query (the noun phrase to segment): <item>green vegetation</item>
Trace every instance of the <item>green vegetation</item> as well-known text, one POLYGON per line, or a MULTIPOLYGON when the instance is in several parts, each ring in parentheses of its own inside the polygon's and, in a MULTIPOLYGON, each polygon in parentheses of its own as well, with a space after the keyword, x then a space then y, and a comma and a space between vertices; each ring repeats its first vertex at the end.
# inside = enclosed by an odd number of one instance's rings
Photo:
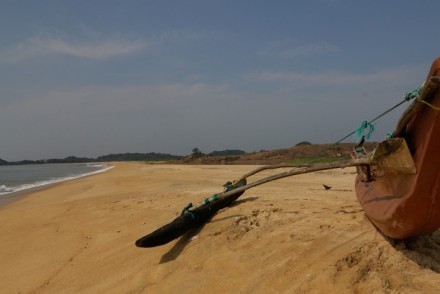
POLYGON ((153 153, 131 153, 115 154, 111 154, 103 156, 99 156, 96 160, 102 162, 115 161, 159 161, 174 160, 179 159, 182 157, 168 154, 157 153, 151 152, 153 153))
POLYGON ((226 149, 228 150, 218 151, 212 151, 212 152, 207 155, 209 156, 235 156, 242 155, 246 154, 246 152, 241 150, 234 150, 226 149))
MULTIPOLYGON (((55 158, 40 160, 25 160, 9 162, 0 158, 0 165, 19 165, 42 164, 72 163, 108 162, 127 161, 143 161, 147 163, 156 163, 182 159, 184 157, 170 154, 150 152, 151 153, 122 153, 105 155, 94 158, 81 157, 69 156, 65 158, 55 158)), ((231 150, 218 151, 214 151, 208 154, 208 156, 233 156, 245 154, 245 152, 240 150, 231 150)), ((195 159, 206 156, 198 147, 192 148, 191 158, 195 159)), ((237 158, 228 158, 229 162, 237 158)))
POLYGON ((294 146, 310 145, 311 145, 313 144, 307 141, 302 141, 298 143, 294 146))
POLYGON ((299 164, 316 163, 329 163, 347 160, 350 158, 344 157, 305 157, 303 158, 295 158, 288 161, 288 164, 296 164, 301 165, 299 164))
POLYGON ((153 153, 130 153, 110 154, 102 156, 95 158, 89 158, 81 157, 69 156, 63 159, 32 160, 25 160, 13 162, 8 162, 0 159, 0 165, 22 165, 37 164, 70 163, 80 163, 99 162, 122 161, 160 161, 177 160, 182 158, 182 156, 170 155, 171 154, 153 153))
POLYGON ((199 158, 205 155, 204 154, 198 147, 197 147, 196 147, 192 149, 192 152, 190 156, 193 159, 199 158))

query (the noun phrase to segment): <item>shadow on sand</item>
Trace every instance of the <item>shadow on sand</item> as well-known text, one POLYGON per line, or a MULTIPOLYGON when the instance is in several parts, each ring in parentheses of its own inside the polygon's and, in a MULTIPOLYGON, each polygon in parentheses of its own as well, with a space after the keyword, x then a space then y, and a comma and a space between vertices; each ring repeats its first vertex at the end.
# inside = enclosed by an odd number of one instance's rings
POLYGON ((397 250, 401 252, 407 257, 412 260, 420 266, 431 270, 437 273, 440 273, 440 231, 436 231, 430 235, 424 236, 403 240, 396 240, 388 239, 391 245, 397 250))
POLYGON ((173 247, 166 253, 161 257, 160 264, 166 263, 174 260, 177 259, 187 245, 191 242, 192 238, 198 234, 202 230, 205 225, 205 223, 197 228, 192 229, 183 235, 173 247))
POLYGON ((233 207, 239 205, 243 203, 250 202, 254 201, 259 199, 260 198, 253 196, 255 197, 250 197, 238 200, 231 204, 229 207, 233 207))
MULTIPOLYGON (((205 225, 205 223, 197 228, 192 229, 183 235, 173 247, 166 253, 161 257, 160 264, 166 263, 174 260, 178 258, 178 257, 189 243, 190 243, 193 237, 199 234, 205 225)), ((230 207, 233 207, 247 202, 254 201, 258 199, 258 197, 250 197, 235 201, 230 207)), ((214 221, 209 220, 208 222, 217 222, 221 221, 238 216, 239 215, 234 215, 212 220, 214 221)))

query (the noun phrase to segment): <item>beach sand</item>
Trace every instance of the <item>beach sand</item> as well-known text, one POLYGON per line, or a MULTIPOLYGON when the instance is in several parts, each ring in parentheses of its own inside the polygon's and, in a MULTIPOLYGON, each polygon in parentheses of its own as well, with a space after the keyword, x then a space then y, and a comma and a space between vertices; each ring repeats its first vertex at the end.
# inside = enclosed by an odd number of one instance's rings
POLYGON ((115 163, 116 167, 104 173, 55 185, 43 190, 32 192, 16 201, 0 207, 0 284, 2 293, 303 293, 440 293, 440 232, 405 242, 392 242, 383 237, 366 218, 356 199, 353 187, 355 169, 344 169, 303 175, 281 180, 249 190, 233 206, 222 210, 204 227, 161 247, 141 249, 134 246, 135 240, 172 220, 190 202, 197 202, 221 190, 224 183, 252 170, 256 166, 218 166, 160 165, 137 163, 115 163), (333 186, 332 190, 325 190, 321 184, 333 186))

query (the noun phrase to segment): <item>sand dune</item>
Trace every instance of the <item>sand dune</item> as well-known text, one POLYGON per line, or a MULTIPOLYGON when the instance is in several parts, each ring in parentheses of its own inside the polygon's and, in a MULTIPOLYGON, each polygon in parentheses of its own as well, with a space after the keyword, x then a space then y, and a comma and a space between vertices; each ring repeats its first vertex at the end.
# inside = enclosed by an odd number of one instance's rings
POLYGON ((255 166, 208 166, 152 165, 137 163, 120 163, 113 169, 105 173, 60 184, 32 193, 17 201, 0 207, 0 262, 0 283, 3 293, 72 293, 77 292, 100 293, 298 293, 438 293, 440 289, 440 232, 413 240, 394 242, 383 237, 368 220, 356 200, 353 189, 354 168, 322 172, 285 179, 249 190, 231 207, 222 210, 206 225, 169 244, 157 248, 141 249, 134 246, 135 240, 173 219, 187 203, 199 201, 221 190, 222 184, 252 170, 255 166), (333 186, 332 190, 325 190, 321 184, 333 186))

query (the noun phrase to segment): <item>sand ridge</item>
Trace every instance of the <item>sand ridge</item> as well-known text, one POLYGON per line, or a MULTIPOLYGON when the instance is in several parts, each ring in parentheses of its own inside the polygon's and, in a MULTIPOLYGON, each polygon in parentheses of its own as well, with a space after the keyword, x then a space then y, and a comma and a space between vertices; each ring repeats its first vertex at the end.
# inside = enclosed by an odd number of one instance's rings
MULTIPOLYGON (((35 192, 15 202, 0 207, 0 258, 2 265, 0 272, 0 284, 4 293, 72 293, 77 292, 102 293, 203 293, 297 293, 434 293, 440 291, 440 232, 412 240, 398 242, 385 239, 367 219, 357 201, 353 191, 354 169, 343 169, 298 176, 281 180, 249 190, 232 206, 222 210, 205 225, 164 246, 147 249, 136 248, 133 241, 172 220, 187 203, 199 201, 221 190, 222 184, 252 170, 256 166, 210 166, 156 165, 140 163, 116 163, 116 168, 105 173, 52 186, 48 189, 35 192), (321 184, 333 186, 332 190, 325 190, 321 184)), ((263 175, 270 175, 277 171, 268 171, 263 175)))

